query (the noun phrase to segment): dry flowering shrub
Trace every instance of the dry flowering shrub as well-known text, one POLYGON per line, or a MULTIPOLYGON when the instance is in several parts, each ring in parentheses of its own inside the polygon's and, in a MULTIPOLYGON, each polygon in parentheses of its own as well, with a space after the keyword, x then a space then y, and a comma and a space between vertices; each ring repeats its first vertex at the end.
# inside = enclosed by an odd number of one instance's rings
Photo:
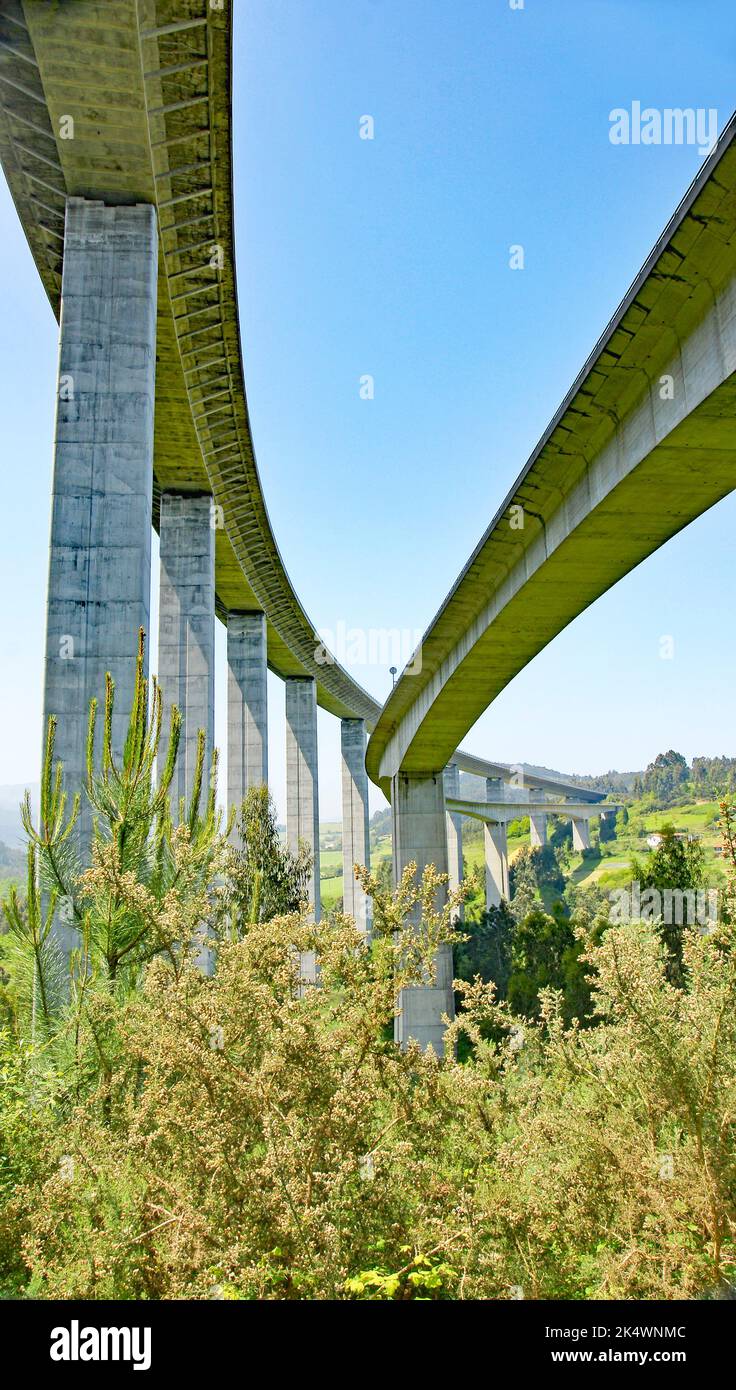
POLYGON ((213 781, 201 814, 200 786, 175 823, 151 777, 160 730, 160 697, 155 694, 150 728, 142 673, 125 756, 119 768, 108 754, 112 692, 108 688, 102 773, 90 772, 88 793, 99 814, 91 867, 74 873, 69 827, 74 823, 53 758, 52 728, 37 831, 30 825, 28 901, 12 897, 5 910, 25 971, 16 975, 17 1027, 0 1033, 0 1291, 42 1298, 435 1299, 716 1297, 736 1285, 736 964, 734 914, 736 842, 733 808, 724 803, 724 843, 731 872, 722 921, 710 931, 685 930, 677 982, 668 977, 666 953, 655 923, 578 929, 595 1015, 586 1028, 564 1023, 562 997, 545 991, 537 1021, 516 1018, 488 984, 456 982, 459 1010, 446 1032, 444 1057, 394 1046, 393 1025, 401 988, 432 981, 438 950, 460 938, 454 922, 460 898, 430 866, 418 882, 411 864, 391 893, 365 870, 355 869, 374 906, 374 939, 369 946, 342 913, 316 926, 300 910, 272 913, 277 905, 302 900, 303 860, 271 862, 274 827, 265 792, 246 808, 258 832, 237 862, 219 829, 213 781), (49 923, 60 900, 71 902, 79 942, 65 990, 60 990, 49 923), (319 958, 319 987, 304 987, 299 958, 308 951, 319 958), (206 935, 213 973, 204 974, 197 960, 206 935))
MULTIPOLYGON (((215 976, 207 978, 190 962, 175 970, 164 955, 151 962, 142 991, 128 1002, 117 1021, 118 1063, 111 1105, 101 1110, 97 1094, 75 1109, 46 1156, 48 1175, 38 1194, 25 1247, 36 1293, 62 1297, 207 1297, 222 1287, 242 1297, 338 1297, 348 1295, 347 1280, 380 1259, 396 1271, 407 1265, 406 1289, 435 1287, 441 1263, 431 1258, 457 1242, 457 1234, 442 1231, 449 1187, 438 1177, 436 1157, 451 1110, 443 1093, 442 1068, 432 1053, 400 1052, 385 1035, 395 1013, 396 985, 415 983, 432 966, 403 917, 415 900, 434 900, 442 881, 431 871, 416 889, 407 876, 387 915, 375 950, 368 949, 349 918, 334 915, 328 926, 315 926, 297 915, 252 925, 241 940, 220 943, 215 976), (320 963, 320 987, 304 991, 299 981, 299 954, 316 950, 320 963), (417 1240, 426 1225, 437 1250, 417 1240), (73 1179, 63 1172, 62 1156, 73 1159, 73 1179)), ((428 940, 433 948, 452 934, 452 901, 440 910, 428 909, 428 940)))
POLYGON ((318 927, 294 916, 254 925, 242 940, 221 945, 216 975, 209 979, 189 965, 176 974, 164 957, 151 963, 142 992, 127 1004, 119 1030, 127 1080, 106 1119, 90 1097, 44 1147, 45 1179, 34 1191, 24 1252, 36 1296, 295 1298, 681 1298, 713 1294, 732 1278, 736 1019, 731 941, 689 933, 684 947, 691 988, 679 991, 667 981, 662 945, 652 927, 613 927, 590 953, 601 1023, 593 1029, 564 1028, 556 999, 547 997, 542 1022, 521 1025, 481 982, 462 986, 463 1008, 447 1034, 450 1045, 466 1032, 475 1050, 466 1062, 396 1049, 386 1034, 394 1009, 394 969, 404 969, 409 941, 388 932, 371 953, 346 917, 318 927), (319 951, 323 985, 304 994, 299 987, 297 953, 319 951))

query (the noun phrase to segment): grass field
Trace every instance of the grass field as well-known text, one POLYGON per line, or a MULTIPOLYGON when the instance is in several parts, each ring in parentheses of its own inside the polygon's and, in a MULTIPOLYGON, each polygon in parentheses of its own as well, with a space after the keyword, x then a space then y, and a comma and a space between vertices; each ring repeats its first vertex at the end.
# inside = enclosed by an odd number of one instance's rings
MULTIPOLYGON (((725 881, 725 872, 714 851, 720 840, 717 825, 719 807, 717 801, 701 801, 662 811, 643 810, 635 803, 629 807, 630 822, 617 839, 602 844, 599 857, 583 859, 579 854, 571 854, 565 875, 574 883, 585 887, 596 886, 606 890, 627 884, 631 876, 631 860, 634 855, 642 862, 651 852, 646 837, 672 823, 678 832, 694 834, 700 839, 704 849, 707 879, 711 885, 725 881)), ((342 858, 340 849, 326 848, 321 851, 321 893, 324 910, 329 910, 343 895, 342 858), (339 870, 336 876, 324 877, 325 871, 339 870)), ((467 901, 471 909, 482 907, 484 891, 483 882, 484 853, 482 837, 464 844, 464 858, 468 872, 477 871, 480 877, 478 888, 467 901)), ((376 869, 381 858, 391 855, 391 836, 383 836, 372 851, 372 868, 376 869)), ((511 862, 522 846, 529 844, 529 833, 509 837, 509 857, 511 862)), ((321 843, 327 843, 340 832, 339 823, 321 827, 321 843)))

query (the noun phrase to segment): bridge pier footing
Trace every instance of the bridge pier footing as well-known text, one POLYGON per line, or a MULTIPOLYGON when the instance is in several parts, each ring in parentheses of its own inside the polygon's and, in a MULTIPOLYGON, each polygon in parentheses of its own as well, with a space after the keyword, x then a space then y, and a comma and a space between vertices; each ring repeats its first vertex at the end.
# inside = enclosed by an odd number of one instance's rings
POLYGON ((206 798, 214 734, 215 533, 212 512, 212 500, 209 494, 181 494, 165 492, 161 496, 158 676, 163 692, 163 735, 159 752, 159 769, 165 763, 171 707, 177 705, 183 717, 178 759, 171 789, 172 812, 176 818, 180 797, 188 801, 192 793, 199 729, 205 730, 205 762, 201 806, 206 798))
MULTIPOLYGON (((71 797, 84 786, 89 702, 94 696, 104 701, 106 671, 111 672, 117 686, 111 739, 115 754, 121 756, 134 694, 138 628, 149 629, 153 436, 156 361, 157 229, 155 210, 150 206, 108 206, 98 201, 69 197, 66 211, 44 680, 44 738, 49 715, 57 716, 56 753, 64 765, 66 789, 71 797)), ((92 818, 83 798, 79 829, 79 845, 86 854, 92 818)), ((58 934, 63 951, 72 949, 76 933, 60 924, 58 934)))
POLYGON ((371 902, 355 878, 353 868, 356 863, 370 868, 370 848, 368 780, 365 764, 366 734, 364 719, 341 719, 342 828, 343 882, 343 911, 354 919, 357 928, 366 939, 370 940, 372 921, 371 902))
MULTIPOLYGON (((398 773, 392 780, 392 801, 394 880, 398 882, 405 867, 412 861, 416 863, 419 878, 427 865, 433 864, 440 873, 448 873, 447 831, 443 771, 423 774, 398 773)), ((445 1026, 442 1015, 454 1016, 452 947, 444 944, 437 953, 435 983, 431 986, 417 986, 401 990, 399 998, 400 1013, 395 1023, 395 1040, 404 1048, 413 1037, 424 1050, 431 1045, 439 1057, 443 1055, 445 1026)), ((416 909, 415 930, 421 930, 421 920, 416 909)))
POLYGON ((227 773, 228 789, 228 809, 238 811, 248 789, 268 783, 267 639, 265 612, 230 612, 227 619, 228 717, 227 733, 228 741, 227 773))

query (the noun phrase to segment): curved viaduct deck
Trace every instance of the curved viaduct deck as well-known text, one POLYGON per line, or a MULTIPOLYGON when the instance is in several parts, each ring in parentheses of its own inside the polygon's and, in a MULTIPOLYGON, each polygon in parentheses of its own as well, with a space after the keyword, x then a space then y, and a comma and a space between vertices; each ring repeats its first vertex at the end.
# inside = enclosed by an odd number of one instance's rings
POLYGON ((383 709, 367 746, 368 775, 388 793, 397 773, 425 775, 443 768, 458 743, 503 688, 576 616, 646 557, 736 486, 734 435, 736 385, 736 118, 732 118, 541 440, 422 639, 421 673, 401 675, 383 709))
POLYGON ((381 707, 337 662, 317 663, 315 631, 290 582, 270 525, 256 464, 243 376, 235 267, 231 151, 231 7, 211 8, 207 0, 82 0, 54 5, 44 0, 4 0, 0 12, 0 158, 28 241, 55 315, 59 315, 66 198, 72 196, 124 204, 140 202, 156 205, 159 225, 159 260, 154 465, 154 525, 158 524, 157 499, 161 491, 211 492, 225 519, 216 536, 216 602, 221 617, 229 611, 266 611, 269 666, 280 676, 314 676, 319 704, 337 716, 375 720, 381 707))
MULTIPOLYGON (((216 533, 215 582, 218 613, 259 610, 266 612, 269 667, 281 677, 314 676, 319 704, 339 717, 363 718, 372 728, 381 706, 336 662, 315 661, 315 631, 290 582, 270 525, 256 464, 243 375, 235 266, 232 185, 231 19, 228 7, 210 8, 207 0, 78 0, 62 6, 42 0, 4 0, 0 9, 0 159, 38 270, 56 317, 60 314, 66 197, 98 198, 108 204, 152 203, 158 209, 159 245, 153 523, 158 527, 158 500, 162 491, 212 492, 225 520, 216 533), (214 247, 221 249, 220 265, 210 264, 214 247)), ((512 769, 457 751, 455 761, 462 770, 509 781, 512 769)))

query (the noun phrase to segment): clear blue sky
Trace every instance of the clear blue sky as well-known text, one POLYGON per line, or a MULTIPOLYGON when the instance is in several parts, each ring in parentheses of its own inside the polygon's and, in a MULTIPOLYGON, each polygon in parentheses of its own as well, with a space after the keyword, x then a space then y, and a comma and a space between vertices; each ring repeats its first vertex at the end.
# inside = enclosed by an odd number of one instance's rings
MULTIPOLYGON (((608 140, 610 110, 620 106, 717 107, 720 128, 731 113, 736 65, 736 10, 731 0, 532 0, 520 12, 493 0, 235 0, 235 160, 239 287, 249 401, 260 470, 275 533, 302 602, 319 628, 424 629, 543 430, 701 162, 694 147, 613 147, 608 140), (527 268, 513 273, 508 265, 511 244, 524 244, 527 268), (373 141, 359 139, 359 118, 369 113, 376 123, 373 141), (361 400, 358 379, 374 376, 375 399, 361 400)), ((640 767, 669 745, 687 754, 736 752, 733 725, 734 497, 702 518, 578 619, 500 697, 465 742, 482 755, 579 771, 640 767), (664 634, 676 641, 672 661, 658 655, 664 634)), ((4 479, 1 572, 0 784, 37 778, 57 331, 4 185, 0 195, 4 479)), ((335 720, 320 716, 322 819, 339 815, 338 732, 335 720)), ((283 815, 283 700, 278 681, 271 681, 273 786, 283 815)), ((386 668, 352 666, 356 678, 382 698, 391 684, 386 668)), ((218 742, 224 733, 223 645, 220 639, 218 742)))

